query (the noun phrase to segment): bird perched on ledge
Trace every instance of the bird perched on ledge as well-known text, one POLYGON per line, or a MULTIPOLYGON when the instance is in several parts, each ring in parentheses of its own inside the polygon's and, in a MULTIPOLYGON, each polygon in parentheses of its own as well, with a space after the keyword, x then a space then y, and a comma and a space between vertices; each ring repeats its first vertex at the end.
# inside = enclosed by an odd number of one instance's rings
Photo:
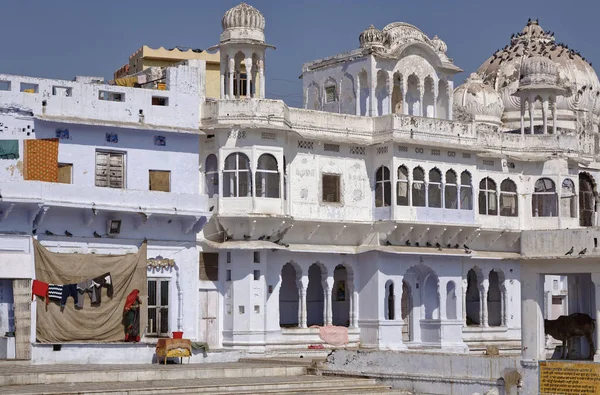
POLYGON ((572 246, 565 254, 565 256, 570 255, 574 252, 574 247, 572 246))

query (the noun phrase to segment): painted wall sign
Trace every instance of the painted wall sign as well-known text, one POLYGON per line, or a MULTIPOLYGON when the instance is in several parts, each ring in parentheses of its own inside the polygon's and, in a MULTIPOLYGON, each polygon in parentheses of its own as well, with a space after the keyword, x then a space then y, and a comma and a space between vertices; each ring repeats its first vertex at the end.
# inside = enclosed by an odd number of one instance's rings
POLYGON ((591 394, 600 394, 600 363, 584 362, 541 361, 539 364, 539 373, 540 395, 561 394, 577 394, 582 395, 591 394))

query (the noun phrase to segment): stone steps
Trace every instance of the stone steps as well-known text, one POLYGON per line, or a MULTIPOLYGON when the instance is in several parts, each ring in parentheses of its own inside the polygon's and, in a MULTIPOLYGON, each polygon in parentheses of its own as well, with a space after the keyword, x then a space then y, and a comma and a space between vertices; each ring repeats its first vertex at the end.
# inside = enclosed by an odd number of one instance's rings
POLYGON ((171 394, 277 394, 286 395, 306 393, 310 395, 338 393, 349 394, 395 394, 389 386, 377 384, 376 380, 372 379, 329 376, 317 376, 306 374, 311 361, 295 361, 286 363, 285 359, 269 361, 246 361, 234 363, 208 364, 155 365, 40 365, 26 366, 20 365, 0 366, 0 394, 46 394, 51 395, 60 394, 75 395, 73 394, 98 395, 116 394, 120 395, 171 394))

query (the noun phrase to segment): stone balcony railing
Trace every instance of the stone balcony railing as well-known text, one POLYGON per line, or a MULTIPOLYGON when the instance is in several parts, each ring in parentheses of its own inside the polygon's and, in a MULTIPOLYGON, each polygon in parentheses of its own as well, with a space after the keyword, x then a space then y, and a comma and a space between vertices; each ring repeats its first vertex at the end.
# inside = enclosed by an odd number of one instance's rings
POLYGON ((226 127, 232 125, 255 128, 274 128, 298 133, 302 138, 362 145, 369 145, 393 141, 417 144, 438 144, 506 154, 529 154, 534 155, 560 152, 566 155, 592 157, 595 151, 595 141, 592 135, 566 130, 559 130, 557 134, 538 135, 522 135, 502 132, 498 127, 488 125, 396 114, 377 117, 367 117, 288 107, 283 101, 260 99, 244 99, 240 100, 210 100, 203 105, 201 128, 226 127))

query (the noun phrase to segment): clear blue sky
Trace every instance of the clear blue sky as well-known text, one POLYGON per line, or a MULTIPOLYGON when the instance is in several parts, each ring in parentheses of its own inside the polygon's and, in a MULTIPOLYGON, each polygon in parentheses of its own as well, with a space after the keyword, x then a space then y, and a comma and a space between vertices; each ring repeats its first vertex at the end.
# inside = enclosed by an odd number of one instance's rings
MULTIPOLYGON (((508 44, 511 34, 521 30, 529 18, 538 18, 543 29, 554 31, 557 39, 580 51, 596 67, 600 67, 600 51, 597 40, 600 35, 600 0, 506 0, 502 1, 480 0, 295 0, 251 0, 247 2, 260 10, 266 17, 266 41, 278 48, 267 55, 266 72, 268 97, 284 99, 291 106, 301 106, 302 96, 299 77, 302 63, 357 48, 359 33, 371 24, 381 29, 390 22, 401 21, 414 24, 431 37, 436 34, 448 44, 448 55, 466 72, 455 77, 455 87, 497 49, 508 44)), ((84 0, 4 0, 2 4, 0 73, 16 74, 52 78, 71 79, 76 75, 90 75, 111 78, 114 70, 126 63, 130 54, 143 45, 170 48, 177 45, 198 48, 206 48, 218 43, 221 17, 227 9, 239 3, 235 0, 148 0, 135 2, 107 0, 100 1, 84 0)))

